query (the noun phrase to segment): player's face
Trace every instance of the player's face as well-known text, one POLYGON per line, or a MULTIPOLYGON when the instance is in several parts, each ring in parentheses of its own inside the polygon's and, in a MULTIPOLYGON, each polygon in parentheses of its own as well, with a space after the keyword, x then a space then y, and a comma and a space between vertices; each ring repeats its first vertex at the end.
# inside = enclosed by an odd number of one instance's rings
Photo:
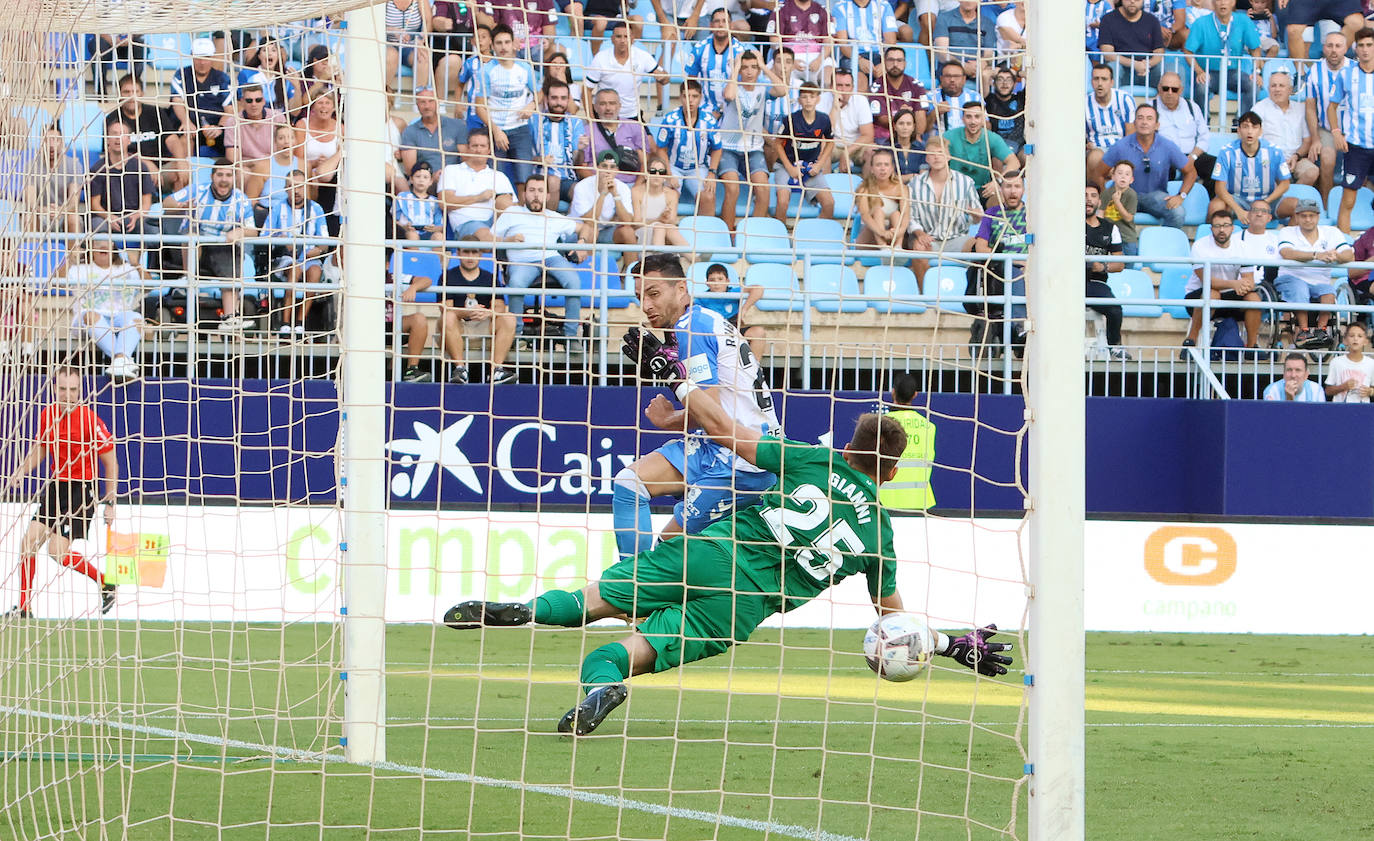
POLYGON ((644 277, 638 285, 638 292, 641 308, 652 327, 662 329, 675 323, 681 316, 685 308, 685 281, 680 278, 667 278, 655 273, 644 277))
POLYGON ((80 404, 82 396, 81 378, 75 374, 65 373, 55 377, 53 384, 54 395, 57 403, 65 407, 74 407, 80 404))

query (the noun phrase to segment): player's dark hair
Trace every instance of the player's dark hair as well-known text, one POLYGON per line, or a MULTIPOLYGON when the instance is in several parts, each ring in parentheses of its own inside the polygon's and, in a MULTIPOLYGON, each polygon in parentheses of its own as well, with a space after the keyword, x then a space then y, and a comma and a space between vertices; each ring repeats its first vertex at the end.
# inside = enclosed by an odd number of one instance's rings
POLYGON ((1247 111, 1239 117, 1237 124, 1249 124, 1257 126, 1263 126, 1262 118, 1255 111, 1247 111))
POLYGON ((668 253, 653 253, 645 256, 640 262, 638 268, 641 275, 646 275, 651 272, 670 278, 686 278, 686 274, 682 266, 681 260, 676 254, 668 253))
POLYGON ((703 90, 701 83, 694 79, 686 79, 680 87, 680 95, 686 91, 691 90, 701 94, 703 90))
POLYGON ((895 378, 892 388, 895 403, 909 406, 918 390, 919 380, 912 374, 908 372, 899 375, 895 378))
POLYGON ((504 34, 510 35, 513 39, 513 30, 507 24, 497 24, 492 28, 491 33, 492 40, 494 41, 495 37, 504 34))
POLYGON ((899 423, 886 415, 870 413, 860 416, 856 424, 855 431, 846 449, 851 465, 860 471, 877 478, 883 478, 891 474, 906 447, 907 439, 905 431, 899 423))
POLYGON ((1357 42, 1366 39, 1374 39, 1374 28, 1364 27, 1355 33, 1354 41, 1357 42))

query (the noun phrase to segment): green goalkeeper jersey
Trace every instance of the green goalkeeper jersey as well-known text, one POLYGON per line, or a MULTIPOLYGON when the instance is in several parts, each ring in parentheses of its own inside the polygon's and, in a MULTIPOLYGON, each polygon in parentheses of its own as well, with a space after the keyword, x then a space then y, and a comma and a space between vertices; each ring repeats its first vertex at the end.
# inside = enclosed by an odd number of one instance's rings
POLYGON ((850 466, 838 450, 765 436, 757 445, 756 466, 778 475, 778 482, 754 505, 706 529, 713 536, 732 537, 735 541, 735 563, 739 572, 775 601, 774 610, 793 610, 849 576, 864 573, 873 598, 894 594, 896 569, 890 517, 878 506, 876 485, 872 479, 850 466))

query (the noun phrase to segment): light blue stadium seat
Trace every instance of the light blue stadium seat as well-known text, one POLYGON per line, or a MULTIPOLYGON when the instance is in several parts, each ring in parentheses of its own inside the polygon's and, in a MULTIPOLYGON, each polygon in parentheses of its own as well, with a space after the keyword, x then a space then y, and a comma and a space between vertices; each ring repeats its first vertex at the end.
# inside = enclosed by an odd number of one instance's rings
POLYGON ((906 73, 917 80, 924 89, 932 90, 936 85, 931 53, 928 48, 913 44, 906 44, 902 46, 906 61, 906 73))
POLYGON ((735 241, 749 263, 776 263, 791 266, 794 259, 792 243, 785 225, 776 219, 769 217, 748 217, 738 221, 735 241))
POLYGON ((585 69, 590 66, 593 57, 587 38, 577 38, 570 35, 555 38, 557 50, 568 56, 571 78, 576 81, 582 81, 585 69))
MULTIPOLYGON (((631 290, 627 295, 627 284, 617 265, 616 255, 609 252, 599 252, 592 257, 588 264, 578 267, 582 288, 587 289, 604 289, 609 293, 607 301, 607 309, 624 309, 636 300, 631 290)), ((600 302, 587 295, 582 296, 584 306, 599 308, 600 302)))
POLYGON ((847 256, 840 251, 846 247, 844 228, 840 223, 832 219, 815 218, 799 220, 793 231, 793 240, 798 260, 806 254, 811 254, 810 261, 813 266, 826 264, 841 265, 847 261, 847 256))
POLYGON ((187 162, 190 169, 190 182, 192 187, 201 187, 210 183, 214 159, 205 157, 190 157, 187 162))
POLYGON ((1286 60, 1270 60, 1265 63, 1262 72, 1262 83, 1260 89, 1257 93, 1267 98, 1268 83, 1275 72, 1286 71, 1294 82, 1294 98, 1297 98, 1297 88, 1301 87, 1300 80, 1292 61, 1286 60))
POLYGON ((818 296, 811 298, 811 304, 818 312, 832 312, 855 313, 865 311, 868 307, 867 303, 856 298, 860 295, 859 282, 854 271, 846 266, 831 264, 813 266, 805 278, 806 290, 818 296))
POLYGON ((1211 132, 1208 151, 1212 156, 1217 156, 1224 149, 1238 138, 1235 134, 1228 132, 1211 132))
POLYGON ((1297 200, 1309 199, 1316 202, 1322 208, 1319 223, 1323 225, 1333 225, 1335 220, 1333 216, 1329 216, 1326 204, 1317 188, 1311 185, 1291 184, 1280 201, 1289 198, 1297 200))
POLYGON ((66 260, 67 252, 66 243, 59 241, 27 241, 21 244, 16 256, 19 264, 31 270, 33 277, 38 280, 45 280, 55 275, 66 260))
POLYGON ((190 64, 192 35, 188 33, 165 33, 163 34, 150 34, 143 37, 146 48, 146 58, 153 69, 163 71, 173 71, 190 64))
POLYGON ((923 279, 921 296, 922 300, 934 303, 941 310, 954 313, 967 314, 962 303, 944 300, 947 296, 964 295, 967 288, 966 268, 955 265, 937 265, 929 268, 923 279))
MULTIPOLYGON (((1210 200, 1203 185, 1195 182, 1193 186, 1185 197, 1183 205, 1185 225, 1195 226, 1206 223, 1207 210, 1210 200)), ((1174 182, 1170 181, 1170 189, 1175 191, 1181 187, 1181 182, 1174 182)))
MULTIPOLYGON (((1139 254, 1144 257, 1185 257, 1190 254, 1191 246, 1187 236, 1182 230, 1170 227, 1155 226, 1143 228, 1139 232, 1139 254)), ((1169 263, 1151 263, 1147 264, 1155 272, 1163 272, 1169 263)), ((1138 268, 1140 264, 1131 264, 1129 268, 1138 268)))
POLYGON ((701 259, 709 259, 713 261, 731 263, 739 259, 739 253, 731 239, 730 233, 724 221, 718 217, 690 215, 680 218, 678 227, 689 245, 701 259))
MULTIPOLYGON (((1117 298, 1155 298, 1153 283, 1147 274, 1138 270, 1128 269, 1122 272, 1110 274, 1108 278, 1108 284, 1117 298)), ((1163 312, 1162 307, 1143 305, 1123 305, 1123 316, 1152 318, 1160 316, 1163 312)))
MULTIPOLYGON (((706 281, 708 270, 712 264, 705 261, 698 261, 692 265, 689 271, 688 286, 689 292, 695 297, 708 291, 706 281)), ((725 268, 731 285, 740 286, 739 274, 732 265, 722 264, 725 268)))
POLYGON ((443 259, 438 251, 431 249, 392 252, 391 273, 398 282, 408 282, 408 278, 419 276, 427 277, 435 284, 439 283, 443 275, 443 259))
POLYGON ((914 274, 909 268, 902 266, 877 266, 869 269, 863 279, 863 293, 871 298, 881 298, 885 300, 870 300, 867 304, 881 314, 924 312, 928 308, 923 304, 918 302, 920 295, 920 287, 914 274))
POLYGON ((81 100, 67 102, 58 121, 65 141, 70 152, 87 156, 101 153, 103 149, 103 139, 105 124, 105 112, 95 103, 81 100))
POLYGON ((20 105, 12 108, 11 113, 27 131, 29 149, 36 149, 41 139, 42 133, 53 121, 52 114, 46 109, 38 106, 20 105))
MULTIPOLYGON (((1369 205, 1374 198, 1374 194, 1368 187, 1361 187, 1357 193, 1350 223, 1352 230, 1364 230, 1374 226, 1374 209, 1369 205)), ((1326 205, 1328 218, 1334 221, 1338 216, 1343 188, 1338 186, 1333 188, 1329 194, 1326 205)))
POLYGON ((796 276, 791 266, 774 263, 759 263, 750 266, 745 278, 745 285, 753 285, 763 287, 764 294, 757 304, 758 310, 775 312, 782 311, 801 312, 804 306, 796 276))
POLYGON ((1194 242, 1211 235, 1211 225, 1206 223, 1198 226, 1195 230, 1194 242))
MULTIPOLYGON (((1162 273, 1159 286, 1159 299, 1168 300, 1180 300, 1184 298, 1189 277, 1193 272, 1193 267, 1176 265, 1166 268, 1162 273)), ((1162 309, 1176 319, 1185 320, 1190 318, 1189 312, 1186 308, 1175 305, 1165 305, 1162 309)))
POLYGON ((822 181, 830 191, 835 201, 833 215, 833 219, 845 221, 851 218, 854 213, 854 192, 861 181, 859 176, 840 173, 830 173, 822 176, 822 181))

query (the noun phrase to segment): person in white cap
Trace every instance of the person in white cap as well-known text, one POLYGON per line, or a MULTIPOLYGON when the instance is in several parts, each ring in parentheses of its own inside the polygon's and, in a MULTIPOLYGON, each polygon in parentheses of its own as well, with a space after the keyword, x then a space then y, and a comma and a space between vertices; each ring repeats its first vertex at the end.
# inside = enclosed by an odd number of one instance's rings
POLYGON ((222 157, 225 153, 222 123, 233 104, 233 85, 229 75, 217 66, 215 44, 210 38, 195 38, 191 48, 191 64, 178 70, 171 80, 172 110, 180 121, 182 130, 188 134, 188 147, 201 157, 222 157))

